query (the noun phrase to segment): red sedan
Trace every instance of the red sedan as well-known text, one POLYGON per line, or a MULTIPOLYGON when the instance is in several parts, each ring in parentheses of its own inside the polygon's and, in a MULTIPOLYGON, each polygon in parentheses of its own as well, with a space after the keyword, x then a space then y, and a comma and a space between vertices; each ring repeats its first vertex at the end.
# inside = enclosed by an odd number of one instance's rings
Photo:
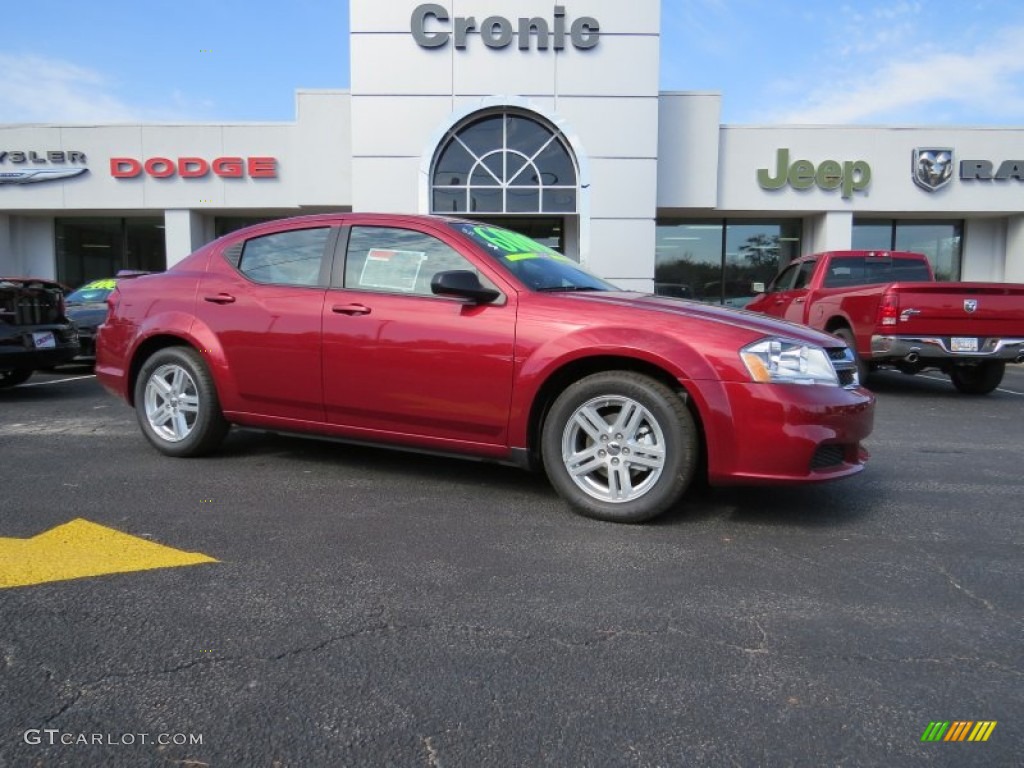
POLYGON ((644 521, 676 505, 699 471, 713 484, 814 482, 859 473, 867 456, 861 445, 872 429, 874 400, 857 381, 854 359, 842 341, 806 328, 744 312, 679 299, 622 291, 585 271, 575 262, 517 233, 469 221, 436 217, 352 213, 287 219, 240 230, 203 247, 164 273, 121 281, 109 299, 110 313, 98 336, 96 373, 106 388, 135 406, 142 431, 159 452, 176 457, 198 456, 217 448, 231 424, 482 458, 544 469, 556 490, 581 514, 622 523, 644 521))

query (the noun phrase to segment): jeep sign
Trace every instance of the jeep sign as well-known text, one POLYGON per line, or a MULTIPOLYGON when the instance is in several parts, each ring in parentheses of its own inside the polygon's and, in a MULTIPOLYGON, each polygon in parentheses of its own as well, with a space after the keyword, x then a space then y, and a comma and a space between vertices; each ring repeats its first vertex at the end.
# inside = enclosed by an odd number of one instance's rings
POLYGON ((871 178, 871 169, 869 164, 862 160, 841 162, 833 160, 824 160, 816 166, 809 160, 797 160, 790 164, 790 149, 780 147, 777 151, 777 170, 774 177, 767 168, 758 169, 757 178, 760 186, 767 190, 779 190, 788 184, 796 190, 805 190, 815 186, 823 190, 841 189, 841 198, 850 199, 854 192, 862 192, 869 186, 871 178))

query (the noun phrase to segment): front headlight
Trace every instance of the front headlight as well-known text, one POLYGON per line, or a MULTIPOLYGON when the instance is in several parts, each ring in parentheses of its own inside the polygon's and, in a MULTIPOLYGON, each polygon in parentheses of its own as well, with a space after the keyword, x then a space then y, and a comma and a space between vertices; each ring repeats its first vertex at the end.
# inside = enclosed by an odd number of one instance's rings
POLYGON ((825 350, 818 346, 780 338, 769 338, 751 344, 740 350, 740 356, 752 378, 755 382, 815 385, 839 386, 838 376, 825 350))

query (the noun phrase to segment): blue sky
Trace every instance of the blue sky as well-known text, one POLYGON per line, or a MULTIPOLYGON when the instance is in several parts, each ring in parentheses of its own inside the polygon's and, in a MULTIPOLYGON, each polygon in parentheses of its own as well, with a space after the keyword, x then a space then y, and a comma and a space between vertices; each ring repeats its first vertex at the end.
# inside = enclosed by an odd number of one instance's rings
MULTIPOLYGON (((661 89, 722 92, 722 122, 729 124, 813 123, 911 125, 1024 126, 1024 4, 1015 0, 894 0, 841 3, 790 0, 662 0, 661 89)), ((4 33, 0 40, 0 122, 91 123, 150 121, 288 121, 294 119, 294 91, 298 88, 348 88, 348 4, 339 0, 205 0, 109 0, 86 4, 64 0, 12 0, 4 10, 4 33)))

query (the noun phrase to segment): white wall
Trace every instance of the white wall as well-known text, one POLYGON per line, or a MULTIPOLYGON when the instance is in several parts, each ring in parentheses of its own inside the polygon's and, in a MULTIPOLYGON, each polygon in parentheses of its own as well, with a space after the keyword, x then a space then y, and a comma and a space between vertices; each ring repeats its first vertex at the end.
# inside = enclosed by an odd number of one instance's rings
POLYGON ((1022 141, 1024 134, 1020 129, 957 129, 811 126, 749 127, 726 126, 721 129, 719 209, 730 211, 775 211, 784 212, 839 211, 883 213, 897 215, 913 212, 919 216, 968 215, 972 213, 1020 212, 1024 198, 1024 183, 1015 179, 1001 182, 962 181, 957 178, 934 193, 917 187, 912 178, 912 156, 915 148, 954 147, 955 175, 959 175, 959 161, 966 159, 989 159, 998 163, 1004 159, 1023 158, 1022 141), (806 159, 817 165, 826 160, 845 162, 866 161, 871 167, 870 186, 845 200, 840 190, 823 190, 816 186, 802 191, 788 186, 771 192, 758 186, 757 170, 763 168, 776 176, 778 148, 789 148, 791 161, 806 159))
MULTIPOLYGON (((645 280, 652 288, 658 157, 658 99, 660 4, 657 0, 622 3, 617 0, 592 0, 576 5, 564 4, 568 26, 581 15, 597 18, 602 32, 596 47, 579 51, 567 40, 564 50, 539 50, 534 40, 528 50, 521 50, 516 39, 506 48, 488 48, 479 35, 470 35, 465 49, 456 49, 453 39, 441 48, 421 48, 412 37, 410 19, 420 0, 351 0, 350 9, 353 207, 358 210, 429 211, 427 169, 444 132, 475 108, 511 105, 537 111, 566 132, 580 163, 582 193, 578 233, 568 250, 606 277, 645 280)), ((503 15, 516 25, 517 18, 539 16, 553 23, 553 4, 544 0, 524 0, 503 6, 491 0, 452 0, 443 4, 452 18, 474 16, 479 26, 487 16, 503 15)), ((431 22, 430 31, 454 26, 431 22)))
POLYGON ((962 281, 1000 281, 1004 279, 1007 228, 1005 217, 997 218, 978 218, 966 222, 963 240, 965 247, 962 256, 962 281))
POLYGON ((21 274, 20 263, 16 256, 12 246, 11 225, 11 217, 0 213, 0 276, 10 276, 21 274))
POLYGON ((21 268, 20 273, 29 276, 49 278, 56 278, 56 264, 54 256, 55 233, 53 219, 48 217, 23 216, 12 218, 12 246, 20 261, 21 268))
POLYGON ((826 251, 849 249, 852 241, 852 215, 848 212, 829 212, 805 217, 803 239, 801 245, 801 255, 807 255, 826 251))
POLYGON ((662 209, 714 209, 718 203, 719 147, 721 95, 708 93, 662 93, 659 100, 657 206, 662 209))
POLYGON ((1009 219, 1007 228, 1005 269, 1003 279, 1009 282, 1024 283, 1024 215, 1019 214, 1009 219))

